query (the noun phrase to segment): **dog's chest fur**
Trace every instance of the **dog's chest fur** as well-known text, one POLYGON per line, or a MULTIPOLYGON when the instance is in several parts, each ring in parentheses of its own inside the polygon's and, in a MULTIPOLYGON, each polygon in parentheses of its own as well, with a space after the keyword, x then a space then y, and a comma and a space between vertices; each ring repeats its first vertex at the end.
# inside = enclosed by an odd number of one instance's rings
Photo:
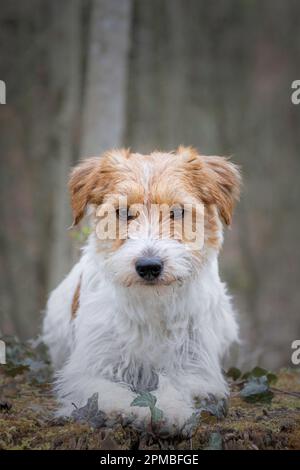
POLYGON ((218 310, 228 308, 223 286, 218 279, 215 263, 211 263, 202 280, 197 278, 181 286, 163 287, 164 291, 139 286, 130 290, 116 286, 97 275, 96 271, 92 272, 92 262, 88 260, 82 265, 89 266, 88 274, 82 276, 80 309, 74 323, 76 350, 81 362, 85 362, 88 369, 113 381, 126 383, 136 392, 156 390, 160 374, 177 377, 179 371, 201 371, 210 361, 212 369, 218 359, 218 351, 221 347, 220 338, 226 336, 226 328, 220 333, 222 315, 218 315, 218 310), (207 355, 207 351, 212 351, 212 355, 207 355))

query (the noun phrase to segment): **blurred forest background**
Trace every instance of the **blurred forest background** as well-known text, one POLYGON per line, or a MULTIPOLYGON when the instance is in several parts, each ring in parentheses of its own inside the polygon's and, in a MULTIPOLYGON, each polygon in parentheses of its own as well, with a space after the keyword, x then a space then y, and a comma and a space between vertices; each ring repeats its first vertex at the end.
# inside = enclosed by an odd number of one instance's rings
POLYGON ((243 194, 231 230, 227 231, 221 259, 222 274, 235 297, 235 303, 240 313, 243 344, 242 361, 272 368, 290 365, 291 341, 300 338, 300 264, 299 233, 300 107, 291 103, 291 83, 300 77, 300 0, 1 0, 0 33, 1 44, 0 79, 7 83, 7 105, 0 105, 1 140, 0 169, 1 221, 0 254, 0 331, 27 338, 39 332, 41 316, 49 291, 62 279, 78 255, 79 237, 67 230, 71 220, 66 184, 70 168, 80 157, 100 154, 106 148, 124 145, 141 152, 158 148, 170 150, 181 144, 196 146, 202 153, 230 155, 243 168, 244 182, 243 194))

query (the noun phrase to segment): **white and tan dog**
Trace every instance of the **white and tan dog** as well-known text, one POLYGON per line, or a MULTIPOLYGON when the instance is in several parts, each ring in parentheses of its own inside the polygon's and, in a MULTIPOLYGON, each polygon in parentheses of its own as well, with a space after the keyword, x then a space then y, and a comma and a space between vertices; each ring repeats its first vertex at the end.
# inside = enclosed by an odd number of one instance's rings
POLYGON ((138 391, 151 391, 157 398, 157 405, 163 412, 167 423, 181 427, 194 411, 194 399, 212 394, 222 398, 226 396, 228 389, 221 370, 221 359, 238 336, 238 328, 225 285, 220 281, 218 269, 218 255, 222 242, 222 222, 230 225, 234 203, 239 194, 240 176, 237 167, 224 158, 200 156, 194 149, 181 147, 175 152, 168 153, 154 152, 149 155, 143 155, 124 150, 113 150, 100 157, 83 160, 72 172, 69 183, 75 226, 82 218, 90 206, 95 226, 80 260, 64 280, 50 295, 43 327, 43 337, 49 348, 52 361, 57 373, 56 389, 61 403, 60 414, 69 415, 74 408, 72 403, 79 407, 85 405, 89 397, 97 392, 99 396, 99 408, 107 412, 115 411, 127 415, 145 416, 145 409, 130 406, 138 391), (177 225, 190 215, 188 211, 200 214, 200 223, 204 229, 202 242, 196 248, 184 229, 181 237, 176 237, 177 225), (112 208, 119 225, 113 238, 103 242, 96 229, 104 215, 112 208), (164 225, 165 213, 155 220, 149 214, 149 206, 162 205, 169 208, 170 236, 159 236, 158 226, 164 225), (123 230, 136 224, 140 230, 133 230, 134 236, 123 230), (126 198, 126 207, 120 207, 120 198, 126 198), (204 212, 199 211, 189 207, 204 207, 204 212), (136 203, 139 211, 130 211, 136 203), (104 207, 101 220, 98 213, 104 207))

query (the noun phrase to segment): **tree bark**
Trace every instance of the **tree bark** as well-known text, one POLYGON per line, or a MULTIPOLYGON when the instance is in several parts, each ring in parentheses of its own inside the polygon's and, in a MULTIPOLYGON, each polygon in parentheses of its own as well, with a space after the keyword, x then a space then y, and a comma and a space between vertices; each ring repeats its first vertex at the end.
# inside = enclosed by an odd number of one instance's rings
POLYGON ((98 155, 110 148, 122 145, 126 119, 126 101, 128 66, 128 58, 130 41, 131 21, 131 0, 94 0, 92 4, 90 36, 88 46, 87 73, 83 112, 83 128, 81 150, 82 156, 98 155))

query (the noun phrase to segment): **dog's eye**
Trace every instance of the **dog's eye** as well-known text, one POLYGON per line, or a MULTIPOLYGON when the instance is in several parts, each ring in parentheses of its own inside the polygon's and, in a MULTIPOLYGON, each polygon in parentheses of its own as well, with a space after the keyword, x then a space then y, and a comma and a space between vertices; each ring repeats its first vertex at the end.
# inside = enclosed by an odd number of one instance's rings
POLYGON ((116 210, 116 214, 119 219, 123 221, 128 221, 133 219, 134 218, 133 216, 129 214, 129 212, 128 208, 121 208, 116 210))
POLYGON ((171 209, 170 214, 171 219, 176 220, 182 219, 184 215, 184 211, 183 208, 178 207, 174 207, 176 208, 171 209))

